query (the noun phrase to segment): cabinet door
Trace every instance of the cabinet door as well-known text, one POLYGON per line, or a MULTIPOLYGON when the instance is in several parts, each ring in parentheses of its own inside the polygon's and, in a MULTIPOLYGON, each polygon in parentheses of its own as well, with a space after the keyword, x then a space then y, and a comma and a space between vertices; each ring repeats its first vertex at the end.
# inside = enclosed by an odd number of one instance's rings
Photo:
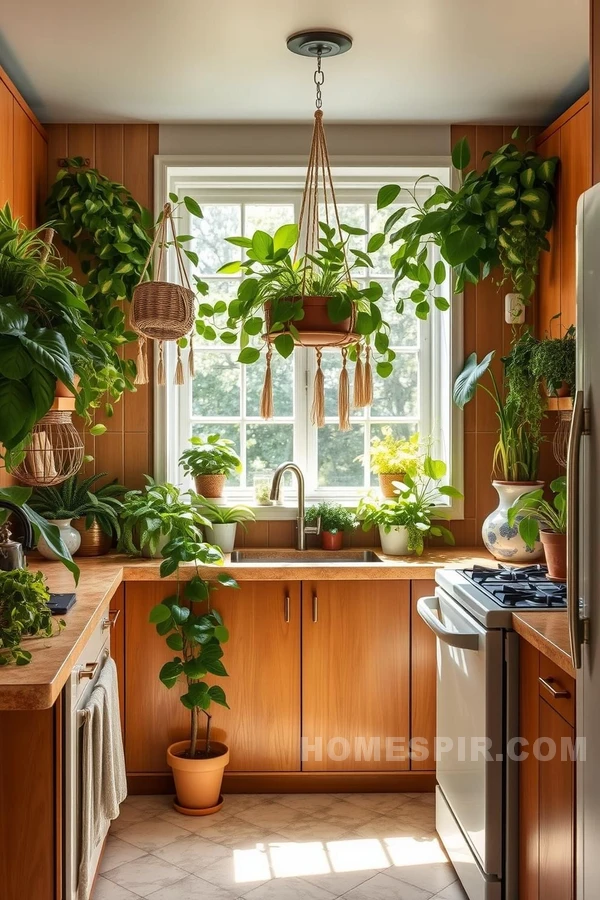
MULTIPOLYGON (((213 736, 226 742, 230 748, 229 771, 299 771, 300 715, 300 622, 299 583, 241 582, 239 590, 221 588, 211 596, 213 605, 221 614, 230 632, 230 640, 224 647, 223 661, 229 674, 228 678, 219 680, 226 693, 231 710, 213 706, 213 736)), ((126 590, 126 751, 128 772, 168 772, 165 760, 166 747, 172 742, 187 738, 189 731, 189 714, 178 700, 185 684, 168 690, 158 680, 159 667, 174 655, 148 622, 149 609, 173 592, 173 583, 127 583, 126 590)))
POLYGON ((435 770, 434 750, 436 727, 436 697, 437 681, 436 636, 420 617, 416 609, 418 598, 425 596, 432 596, 435 592, 435 580, 411 581, 411 740, 415 742, 410 766, 411 770, 435 770))
MULTIPOLYGON (((539 762, 539 897, 543 900, 571 900, 574 896, 574 784, 575 764, 565 754, 565 745, 571 746, 574 738, 574 729, 540 697, 539 708, 540 736, 554 742, 557 753, 551 758, 539 762)), ((546 752, 546 744, 541 751, 546 752)))
POLYGON ((563 330, 576 322, 576 234, 577 202, 581 194, 591 186, 591 118, 590 105, 587 104, 561 127, 560 146, 561 168, 560 181, 560 209, 559 209, 561 241, 561 325, 563 330))
POLYGON ((121 725, 124 738, 125 733, 125 676, 124 613, 124 585, 121 584, 111 599, 109 608, 110 612, 109 617, 111 621, 111 633, 110 637, 111 649, 111 655, 116 664, 118 681, 121 725))
POLYGON ((410 665, 410 582, 385 581, 313 582, 302 584, 302 662, 303 668, 302 705, 303 771, 368 771, 408 769, 410 665))
POLYGON ((13 100, 14 156, 13 215, 17 217, 22 217, 24 225, 29 228, 33 228, 35 224, 33 176, 33 126, 27 115, 16 100, 13 100))
POLYGON ((0 79, 0 206, 4 206, 7 201, 13 207, 14 165, 14 121, 13 98, 7 86, 0 79))

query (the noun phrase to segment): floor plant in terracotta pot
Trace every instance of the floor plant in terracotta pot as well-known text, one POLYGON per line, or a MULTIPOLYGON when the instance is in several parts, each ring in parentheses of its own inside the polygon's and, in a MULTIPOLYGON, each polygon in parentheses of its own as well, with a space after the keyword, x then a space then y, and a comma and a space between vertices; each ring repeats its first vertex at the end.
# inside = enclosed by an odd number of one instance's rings
POLYGON ((382 437, 374 435, 371 440, 369 455, 369 459, 372 472, 378 475, 380 488, 382 495, 387 498, 393 498, 396 494, 394 482, 403 481, 406 474, 415 476, 419 473, 422 459, 418 432, 407 438, 395 437, 391 426, 381 426, 382 437))
POLYGON ((217 811, 223 803, 220 794, 224 770, 229 760, 229 750, 225 744, 211 739, 211 707, 213 703, 229 708, 223 688, 217 684, 209 684, 203 679, 207 676, 227 677, 227 672, 222 661, 222 644, 228 641, 229 634, 220 614, 211 606, 210 597, 217 584, 230 588, 237 588, 235 580, 225 573, 219 574, 214 581, 203 578, 198 567, 222 564, 223 556, 219 548, 203 542, 200 533, 175 533, 163 551, 164 558, 159 569, 162 578, 178 573, 174 592, 151 610, 149 620, 176 656, 162 666, 158 678, 170 690, 183 680, 186 689, 179 699, 190 715, 189 738, 171 744, 167 750, 167 762, 172 769, 176 788, 175 809, 186 815, 206 815, 217 811), (194 563, 195 570, 190 579, 183 582, 178 572, 181 563, 194 563), (205 733, 201 735, 201 719, 205 724, 205 733))
POLYGON ((560 476, 549 485, 555 496, 551 503, 544 498, 542 488, 518 498, 508 511, 508 521, 511 527, 518 527, 519 533, 527 545, 533 549, 540 538, 544 549, 548 570, 548 578, 562 582, 566 580, 566 541, 567 519, 566 484, 566 476, 560 476))
POLYGON ((323 550, 332 551, 342 550, 343 544, 344 532, 353 531, 357 524, 357 520, 354 512, 338 503, 325 502, 309 507, 306 512, 305 520, 307 524, 312 525, 320 524, 321 545, 323 550))
POLYGON ((238 525, 245 529, 245 522, 255 520, 255 515, 252 509, 245 505, 241 504, 230 507, 218 505, 207 498, 191 492, 194 502, 203 516, 211 523, 205 527, 206 538, 212 543, 216 545, 225 553, 231 553, 234 548, 237 529, 238 525))
POLYGON ((222 496, 227 478, 234 473, 240 473, 242 466, 241 461, 234 449, 233 442, 216 434, 210 434, 206 437, 200 436, 194 436, 189 439, 191 446, 180 455, 179 463, 185 473, 194 477, 197 493, 205 498, 214 499, 222 496))

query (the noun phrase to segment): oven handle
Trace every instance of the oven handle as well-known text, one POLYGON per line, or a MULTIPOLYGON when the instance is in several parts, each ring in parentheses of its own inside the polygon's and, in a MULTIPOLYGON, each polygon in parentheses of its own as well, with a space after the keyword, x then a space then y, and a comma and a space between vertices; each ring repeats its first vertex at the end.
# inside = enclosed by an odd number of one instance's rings
POLYGON ((461 649, 478 651, 479 647, 479 635, 472 632, 466 633, 459 633, 448 630, 444 627, 439 617, 440 608, 438 597, 433 596, 419 598, 417 605, 417 610, 420 616, 442 642, 454 647, 461 649))

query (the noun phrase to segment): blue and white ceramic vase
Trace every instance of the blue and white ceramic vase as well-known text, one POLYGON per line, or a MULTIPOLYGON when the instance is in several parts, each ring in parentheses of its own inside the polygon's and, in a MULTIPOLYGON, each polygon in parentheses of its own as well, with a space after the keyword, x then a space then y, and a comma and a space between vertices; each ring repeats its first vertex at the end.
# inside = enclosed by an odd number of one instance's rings
POLYGON ((499 506, 485 518, 482 528, 483 542, 490 553, 499 560, 510 562, 534 562, 543 556, 543 546, 538 540, 533 549, 529 550, 519 534, 517 525, 518 521, 511 527, 508 522, 508 510, 519 497, 543 487, 544 482, 515 482, 493 481, 492 483, 499 496, 499 506))

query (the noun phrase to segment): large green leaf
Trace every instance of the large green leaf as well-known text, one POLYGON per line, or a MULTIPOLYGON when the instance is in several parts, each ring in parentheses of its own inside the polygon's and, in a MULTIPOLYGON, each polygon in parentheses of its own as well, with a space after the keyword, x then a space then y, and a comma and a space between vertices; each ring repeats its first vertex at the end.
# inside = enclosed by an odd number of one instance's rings
POLYGON ((20 338, 23 345, 30 353, 34 360, 66 384, 71 387, 74 375, 69 353, 64 337, 58 332, 50 329, 40 328, 20 338))
POLYGON ((7 299, 3 298, 0 304, 0 333, 5 334, 12 334, 24 331, 28 321, 28 314, 16 304, 7 299))
POLYGON ((283 249, 288 250, 292 248, 298 239, 298 226, 295 224, 288 224, 278 228, 274 235, 273 242, 274 252, 283 249))
POLYGON ((4 378, 0 380, 0 441, 8 449, 12 449, 18 441, 14 441, 15 437, 21 432, 25 424, 29 424, 27 430, 32 427, 36 420, 34 402, 30 391, 24 382, 4 378))
POLYGON ((284 358, 288 358, 292 353, 294 349, 294 341, 290 333, 281 333, 275 339, 275 347, 278 353, 284 358))
POLYGON ((31 372, 33 365, 33 360, 18 338, 13 336, 0 334, 0 374, 4 375, 6 378, 18 380, 24 379, 31 372))
POLYGON ((481 247, 481 238, 474 226, 466 226, 448 235, 443 244, 442 249, 442 253, 449 264, 454 267, 459 265, 474 256, 481 247))
POLYGON ((455 168, 461 171, 467 167, 470 161, 471 156, 468 141, 466 135, 456 143, 456 144, 452 150, 452 163, 455 168))
POLYGON ((41 534, 50 548, 51 548, 60 560, 73 575, 75 583, 78 584, 80 572, 79 568, 73 560, 70 552, 62 540, 58 527, 52 524, 40 515, 27 504, 23 504, 23 510, 31 522, 37 537, 41 534))
POLYGON ((490 351, 479 363, 477 360, 477 355, 474 351, 467 359, 464 367, 462 371, 456 379, 453 391, 453 401, 461 409, 471 400, 475 393, 478 382, 481 377, 488 369, 495 354, 495 351, 490 351))
POLYGON ((257 230, 252 237, 252 249, 258 261, 265 264, 273 256, 274 248, 273 240, 269 234, 261 230, 257 230))
POLYGON ((380 187, 377 197, 377 209, 379 210, 388 206, 397 198, 400 193, 401 189, 400 185, 391 184, 380 187))

